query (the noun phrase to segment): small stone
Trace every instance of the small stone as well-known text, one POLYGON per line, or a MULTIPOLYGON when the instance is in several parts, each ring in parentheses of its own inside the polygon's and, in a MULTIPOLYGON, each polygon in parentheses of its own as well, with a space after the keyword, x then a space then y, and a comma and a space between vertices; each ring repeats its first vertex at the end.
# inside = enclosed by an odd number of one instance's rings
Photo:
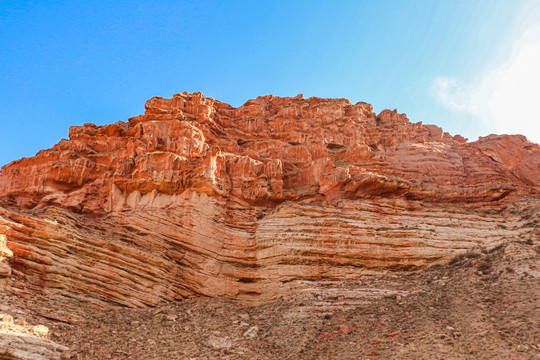
POLYGON ((350 332, 350 328, 349 326, 345 324, 341 324, 339 328, 341 332, 345 333, 343 334, 348 334, 350 332))
POLYGON ((239 314, 239 317, 244 320, 246 321, 249 320, 250 317, 249 314, 245 313, 241 314, 239 314))
POLYGON ((331 319, 334 316, 333 313, 324 313, 323 316, 324 319, 327 320, 331 319))
POLYGON ((42 325, 37 325, 33 327, 32 332, 37 335, 40 336, 46 336, 49 334, 49 330, 46 326, 42 325))
POLYGON ((386 337, 395 337, 400 335, 402 333, 399 331, 394 331, 394 332, 386 334, 386 337))
POLYGON ((245 333, 244 331, 243 337, 250 338, 252 339, 256 337, 259 330, 260 329, 256 326, 253 326, 248 329, 245 333))
POLYGON ((169 315, 165 318, 169 321, 175 321, 177 320, 177 316, 175 315, 169 315))
POLYGON ((478 336, 482 337, 487 335, 488 334, 488 330, 485 330, 481 331, 475 334, 478 336))
POLYGON ((2 322, 9 324, 12 324, 13 322, 13 318, 12 316, 7 314, 3 314, 2 319, 1 317, 2 322))
POLYGON ((140 321, 132 321, 131 324, 133 326, 139 326, 140 325, 140 321))
POLYGON ((232 342, 230 338, 228 337, 222 337, 210 336, 208 340, 208 345, 213 348, 217 350, 226 349, 230 349, 232 346, 232 342))

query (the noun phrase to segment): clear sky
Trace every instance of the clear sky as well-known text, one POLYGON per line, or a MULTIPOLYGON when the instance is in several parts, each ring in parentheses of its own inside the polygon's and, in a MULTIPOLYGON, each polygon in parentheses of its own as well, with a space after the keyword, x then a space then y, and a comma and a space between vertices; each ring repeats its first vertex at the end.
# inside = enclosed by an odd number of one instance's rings
POLYGON ((461 134, 472 140, 491 133, 523 133, 532 141, 540 143, 540 111, 536 106, 540 101, 540 0, 459 0, 273 1, 19 1, 1 0, 0 8, 0 165, 50 147, 67 136, 69 126, 92 122, 98 124, 110 123, 143 113, 145 101, 154 95, 169 97, 178 92, 202 91, 204 95, 238 106, 259 95, 345 97, 353 102, 364 101, 373 104, 376 112, 389 108, 406 113, 411 121, 437 124, 452 134, 461 134))

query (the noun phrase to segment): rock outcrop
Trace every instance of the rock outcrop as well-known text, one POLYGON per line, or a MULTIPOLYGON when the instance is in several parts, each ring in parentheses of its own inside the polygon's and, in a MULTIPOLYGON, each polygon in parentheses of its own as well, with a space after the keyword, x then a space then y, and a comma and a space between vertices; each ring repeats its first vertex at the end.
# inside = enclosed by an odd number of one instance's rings
POLYGON ((69 349, 53 341, 33 335, 11 333, 7 331, 5 332, 0 332, 0 358, 8 360, 55 360, 70 359, 69 353, 69 349))
POLYGON ((105 126, 86 125, 70 127, 69 138, 35 156, 8 163, 0 174, 0 231, 9 248, 4 255, 0 238, 0 276, 12 276, 11 291, 22 294, 36 292, 57 293, 90 301, 109 302, 131 306, 155 305, 163 301, 200 295, 229 297, 249 302, 263 302, 289 293, 314 289, 319 282, 356 278, 375 271, 417 269, 445 260, 476 247, 493 247, 508 239, 525 239, 535 236, 539 225, 520 217, 519 206, 538 207, 540 188, 540 147, 521 136, 488 136, 470 144, 460 136, 451 136, 435 126, 411 123, 405 115, 387 109, 376 116, 368 103, 353 104, 344 99, 258 97, 237 108, 198 94, 182 93, 167 99, 156 97, 146 102, 146 114, 105 126))
POLYGON ((0 312, 0 359, 13 360, 52 360, 69 359, 71 355, 68 348, 57 343, 47 338, 49 334, 49 329, 43 325, 29 326, 24 321, 15 323, 11 315, 0 312))

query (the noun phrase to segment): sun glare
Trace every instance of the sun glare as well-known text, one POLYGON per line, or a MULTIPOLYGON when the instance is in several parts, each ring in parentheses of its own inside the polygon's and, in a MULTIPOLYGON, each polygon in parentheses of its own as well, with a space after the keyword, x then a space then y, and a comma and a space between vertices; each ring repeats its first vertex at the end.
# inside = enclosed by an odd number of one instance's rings
MULTIPOLYGON (((536 27, 526 32, 519 40, 515 41, 512 53, 501 63, 488 65, 489 69, 470 82, 466 82, 461 79, 438 77, 434 79, 432 88, 433 94, 441 105, 452 111, 469 113, 477 118, 480 126, 476 127, 484 131, 501 134, 524 134, 533 142, 540 143, 540 113, 537 106, 540 94, 540 43, 540 27, 536 27)), ((475 133, 472 126, 465 135, 475 140, 477 136, 489 135, 485 133, 475 133)))
POLYGON ((489 113, 496 131, 502 133, 525 133, 532 141, 540 143, 540 114, 538 107, 540 92, 540 27, 534 35, 519 44, 510 62, 490 74, 488 81, 493 84, 493 89, 488 99, 487 106, 489 113))

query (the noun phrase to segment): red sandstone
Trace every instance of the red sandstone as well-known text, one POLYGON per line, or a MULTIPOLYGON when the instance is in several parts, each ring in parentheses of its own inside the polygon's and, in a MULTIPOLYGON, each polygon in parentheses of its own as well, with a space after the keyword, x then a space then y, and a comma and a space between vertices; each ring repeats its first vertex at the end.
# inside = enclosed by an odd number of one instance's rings
POLYGON ((2 167, 0 183, 0 232, 13 255, 9 261, 0 253, 0 274, 13 275, 13 291, 50 291, 97 301, 105 300, 132 306, 153 305, 163 301, 197 295, 224 296, 249 301, 264 301, 300 289, 315 288, 320 281, 358 277, 371 269, 405 269, 422 267, 448 259, 475 246, 493 246, 507 238, 529 234, 518 218, 502 211, 519 198, 536 205, 540 186, 540 147, 520 135, 489 136, 468 144, 461 136, 451 136, 436 126, 410 122, 406 116, 386 109, 377 116, 368 103, 353 104, 344 99, 258 97, 237 108, 199 94, 182 93, 167 99, 156 97, 147 101, 145 114, 106 126, 87 125, 70 127, 69 138, 31 158, 24 158, 2 167))

